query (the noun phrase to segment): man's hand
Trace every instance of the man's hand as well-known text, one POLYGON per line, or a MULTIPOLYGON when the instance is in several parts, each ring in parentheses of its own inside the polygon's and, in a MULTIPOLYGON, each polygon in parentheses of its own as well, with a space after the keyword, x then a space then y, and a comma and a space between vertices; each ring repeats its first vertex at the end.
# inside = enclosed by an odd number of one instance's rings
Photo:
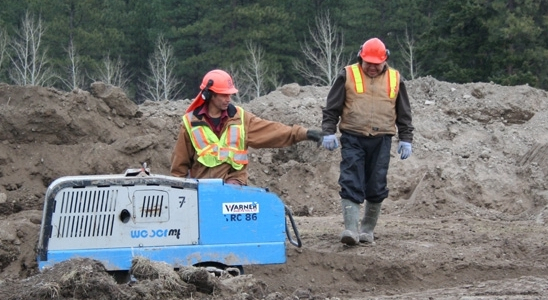
POLYGON ((339 143, 337 138, 334 133, 331 135, 327 135, 323 137, 322 146, 326 149, 332 151, 339 147, 339 143))
POLYGON ((404 160, 411 156, 412 152, 412 147, 411 143, 402 141, 400 141, 399 144, 397 152, 397 153, 402 155, 399 157, 403 160, 404 160))
POLYGON ((311 129, 307 130, 307 134, 306 135, 308 140, 311 140, 317 142, 318 146, 322 143, 323 138, 324 134, 320 131, 316 130, 309 130, 311 129))

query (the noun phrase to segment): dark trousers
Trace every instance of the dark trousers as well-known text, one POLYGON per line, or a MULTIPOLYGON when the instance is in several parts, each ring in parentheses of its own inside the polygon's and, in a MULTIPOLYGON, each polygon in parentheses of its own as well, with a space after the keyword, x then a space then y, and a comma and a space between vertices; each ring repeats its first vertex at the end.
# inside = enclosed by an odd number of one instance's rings
POLYGON ((339 193, 342 198, 347 199, 360 204, 365 200, 375 203, 381 203, 388 196, 387 179, 387 174, 389 166, 392 136, 365 137, 342 133, 340 140, 341 144, 341 156, 339 184, 341 189, 339 193))

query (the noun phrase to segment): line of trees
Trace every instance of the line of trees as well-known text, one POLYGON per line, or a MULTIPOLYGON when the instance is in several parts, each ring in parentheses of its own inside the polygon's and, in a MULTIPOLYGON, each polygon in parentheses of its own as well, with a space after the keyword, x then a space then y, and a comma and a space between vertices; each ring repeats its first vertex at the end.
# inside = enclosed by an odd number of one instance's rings
POLYGON ((394 0, 388 1, 354 0, 73 0, 3 0, 0 12, 0 81, 20 85, 45 85, 67 90, 89 87, 90 82, 98 80, 124 88, 130 97, 140 102, 146 99, 157 101, 195 97, 203 74, 214 68, 223 68, 232 74, 241 93, 235 97, 241 101, 248 101, 267 93, 285 83, 329 85, 344 65, 354 61, 360 45, 367 39, 375 36, 381 38, 391 51, 390 64, 400 70, 406 79, 429 75, 438 79, 460 83, 480 81, 491 81, 506 85, 526 84, 548 90, 548 0, 394 0))

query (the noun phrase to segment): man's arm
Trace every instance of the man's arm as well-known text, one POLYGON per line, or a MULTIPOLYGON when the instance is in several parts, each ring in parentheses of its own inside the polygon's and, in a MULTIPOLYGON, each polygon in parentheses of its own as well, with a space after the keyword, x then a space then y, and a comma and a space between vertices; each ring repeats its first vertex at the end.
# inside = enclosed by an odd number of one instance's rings
POLYGON ((170 172, 172 176, 181 177, 187 177, 192 164, 195 151, 190 140, 189 134, 188 134, 184 125, 185 124, 181 124, 180 132, 171 157, 171 168, 170 172))
POLYGON ((339 121, 340 116, 343 110, 346 94, 345 86, 346 78, 346 71, 343 69, 338 75, 335 81, 328 94, 325 108, 321 111, 323 112, 322 127, 323 132, 330 135, 337 133, 337 125, 339 121))
POLYGON ((262 119, 256 116, 250 112, 246 111, 245 116, 246 128, 247 146, 254 148, 279 148, 286 147, 307 139, 307 129, 298 125, 289 126, 278 122, 262 119))
POLYGON ((413 140, 413 132, 414 128, 412 124, 412 115, 410 103, 409 99, 404 82, 401 80, 400 82, 398 95, 396 99, 396 125, 398 129, 398 134, 399 140, 411 143, 413 140))

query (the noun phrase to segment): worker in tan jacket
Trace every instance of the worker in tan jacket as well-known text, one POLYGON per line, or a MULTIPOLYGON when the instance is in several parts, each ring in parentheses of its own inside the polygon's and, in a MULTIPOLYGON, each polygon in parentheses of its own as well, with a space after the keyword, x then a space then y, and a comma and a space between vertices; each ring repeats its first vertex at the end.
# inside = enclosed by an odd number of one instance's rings
POLYGON ((279 148, 289 146, 304 140, 310 140, 321 143, 322 133, 317 130, 310 130, 298 125, 289 126, 281 123, 262 119, 249 112, 231 104, 231 95, 238 92, 233 83, 231 76, 224 71, 216 69, 209 72, 205 75, 200 86, 201 90, 184 115, 179 135, 171 159, 171 174, 178 177, 203 178, 221 178, 226 183, 242 185, 247 185, 248 147, 257 148, 279 148))
POLYGON ((388 197, 387 176, 390 163, 392 140, 395 135, 399 139, 397 151, 403 161, 412 155, 413 130, 411 107, 405 84, 398 71, 388 65, 389 52, 384 43, 378 38, 370 38, 361 46, 357 56, 357 63, 345 67, 338 75, 328 94, 325 108, 323 110, 322 128, 326 135, 323 137, 322 144, 325 148, 332 151, 340 146, 336 135, 337 125, 340 132, 341 156, 339 180, 341 203, 345 229, 341 234, 341 242, 347 245, 356 245, 360 243, 374 243, 374 232, 384 199, 388 197), (360 206, 365 203, 365 215, 359 221, 360 206))

